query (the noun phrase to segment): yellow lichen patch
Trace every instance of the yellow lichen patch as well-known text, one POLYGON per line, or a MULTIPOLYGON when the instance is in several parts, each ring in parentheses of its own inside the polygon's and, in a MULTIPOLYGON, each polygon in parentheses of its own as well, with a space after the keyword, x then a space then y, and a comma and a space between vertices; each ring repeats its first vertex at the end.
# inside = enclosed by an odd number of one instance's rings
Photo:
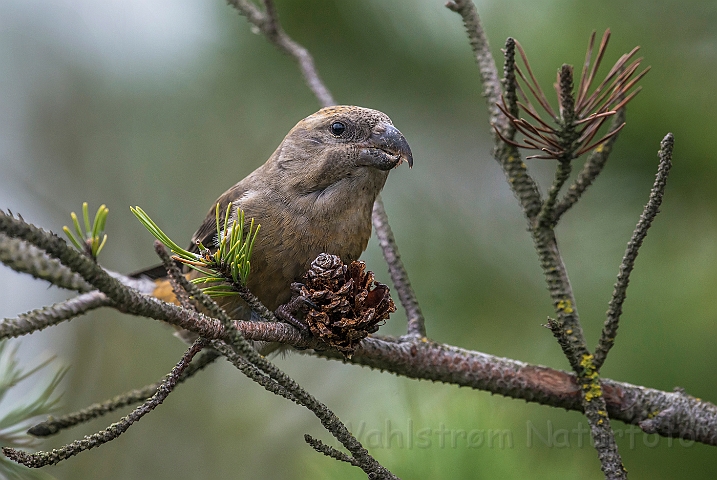
POLYGON ((567 314, 570 314, 574 312, 574 309, 573 309, 571 300, 567 299, 563 300, 560 300, 557 304, 556 306, 559 312, 560 311, 561 311, 567 314))
POLYGON ((594 366, 593 362, 593 358, 594 358, 592 354, 584 354, 581 358, 580 365, 584 370, 585 374, 583 376, 586 378, 592 379, 597 378, 598 374, 594 366))
POLYGON ((602 390, 599 381, 599 375, 593 363, 593 355, 589 354, 585 354, 581 356, 580 365, 583 369, 584 373, 582 377, 589 381, 582 385, 584 392, 584 399, 589 402, 598 397, 602 396, 602 390))
POLYGON ((585 400, 589 402, 593 400, 602 396, 602 390, 600 384, 597 382, 592 382, 583 386, 583 388, 586 390, 584 396, 585 400))

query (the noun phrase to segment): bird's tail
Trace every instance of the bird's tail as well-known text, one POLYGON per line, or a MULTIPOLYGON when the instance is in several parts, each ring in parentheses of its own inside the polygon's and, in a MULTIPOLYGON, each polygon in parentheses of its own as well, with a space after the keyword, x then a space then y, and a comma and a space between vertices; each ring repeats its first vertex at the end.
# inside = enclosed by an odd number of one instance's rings
POLYGON ((149 280, 153 281, 155 285, 154 288, 150 294, 154 297, 167 302, 179 305, 177 298, 167 277, 167 271, 164 265, 158 265, 141 270, 128 275, 131 278, 149 280))

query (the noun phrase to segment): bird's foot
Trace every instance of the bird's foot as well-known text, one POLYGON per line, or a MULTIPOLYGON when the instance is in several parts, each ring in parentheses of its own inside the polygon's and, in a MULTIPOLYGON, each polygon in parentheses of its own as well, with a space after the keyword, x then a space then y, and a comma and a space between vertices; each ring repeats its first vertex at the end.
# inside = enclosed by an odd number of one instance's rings
MULTIPOLYGON (((295 327, 302 332, 308 331, 308 326, 306 322, 296 317, 296 313, 300 312, 303 313, 307 310, 307 306, 311 308, 318 309, 318 306, 316 305, 306 297, 302 295, 297 295, 288 302, 278 307, 274 313, 278 319, 295 327)), ((294 286, 299 284, 292 284, 292 290, 294 286)))

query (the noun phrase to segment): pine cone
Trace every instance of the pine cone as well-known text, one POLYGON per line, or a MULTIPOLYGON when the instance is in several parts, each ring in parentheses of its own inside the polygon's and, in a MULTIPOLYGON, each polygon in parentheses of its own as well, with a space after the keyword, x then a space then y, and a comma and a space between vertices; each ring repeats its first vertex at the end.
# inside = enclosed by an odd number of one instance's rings
POLYGON ((324 287, 334 290, 341 286, 345 281, 344 279, 347 268, 338 256, 322 253, 313 261, 310 268, 307 272, 305 277, 308 285, 310 283, 315 290, 324 287))
POLYGON ((336 256, 322 253, 312 263, 310 270, 304 276, 305 283, 300 288, 300 294, 316 306, 308 311, 305 320, 312 334, 318 337, 350 358, 361 340, 370 334, 376 332, 380 326, 396 308, 387 286, 374 280, 373 272, 365 270, 366 266, 363 261, 354 261, 348 267, 336 256))

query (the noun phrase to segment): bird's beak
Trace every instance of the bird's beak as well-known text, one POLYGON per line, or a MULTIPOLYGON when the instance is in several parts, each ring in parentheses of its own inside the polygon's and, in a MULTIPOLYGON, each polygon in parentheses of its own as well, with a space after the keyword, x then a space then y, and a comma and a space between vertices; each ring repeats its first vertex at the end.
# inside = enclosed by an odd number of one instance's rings
POLYGON ((375 127, 371 135, 365 144, 361 145, 359 160, 361 165, 368 166, 372 166, 381 170, 389 170, 399 165, 405 160, 411 169, 413 164, 412 152, 406 140, 400 131, 390 124, 381 122, 375 127))

